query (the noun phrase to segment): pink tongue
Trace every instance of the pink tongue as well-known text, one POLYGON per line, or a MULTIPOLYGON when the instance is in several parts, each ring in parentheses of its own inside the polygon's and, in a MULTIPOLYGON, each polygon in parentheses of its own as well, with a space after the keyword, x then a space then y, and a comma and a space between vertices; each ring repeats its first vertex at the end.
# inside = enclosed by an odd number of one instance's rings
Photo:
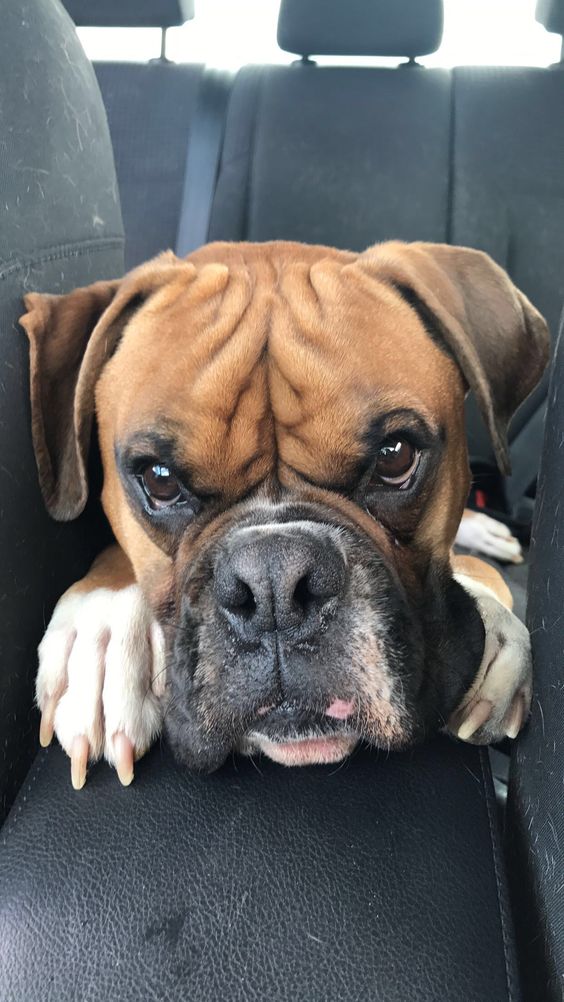
POLYGON ((325 711, 325 715, 338 719, 346 720, 350 716, 354 708, 354 700, 347 701, 335 699, 325 711))

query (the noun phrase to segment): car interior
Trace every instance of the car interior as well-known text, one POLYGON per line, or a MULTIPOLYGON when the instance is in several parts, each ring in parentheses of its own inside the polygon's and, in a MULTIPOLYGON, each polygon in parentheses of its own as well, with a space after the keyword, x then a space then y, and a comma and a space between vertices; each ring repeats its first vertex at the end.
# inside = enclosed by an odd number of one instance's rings
MULTIPOLYGON (((202 0, 41 0, 2 3, 0 136, 1 510, 1 712, 0 998, 2 1002, 132 1000, 384 1000, 388 1002, 552 1002, 564 999, 564 399, 564 345, 558 335, 564 296, 564 65, 428 67, 419 61, 441 46, 443 0, 280 0, 277 40, 287 62, 243 65, 236 72, 167 57, 167 30, 198 18, 202 0), (62 292, 122 273, 166 249, 183 256, 209 241, 267 241, 282 239, 359 250, 389 239, 446 243, 485 250, 549 321, 553 358, 542 382, 520 408, 510 428, 511 475, 502 478, 476 404, 467 401, 467 432, 473 483, 469 506, 505 522, 524 545, 525 563, 500 567, 533 638, 534 692, 530 721, 518 739, 486 750, 441 735, 403 754, 362 749, 338 768, 285 769, 267 760, 234 758, 212 776, 193 775, 177 766, 164 741, 139 762, 133 786, 119 789, 108 765, 96 766, 80 795, 69 786, 67 757, 59 746, 38 750, 34 686, 38 644, 59 595, 83 574, 110 537, 99 502, 101 471, 96 451, 91 460, 92 492, 84 514, 68 524, 50 520, 40 495, 31 437, 28 348, 18 321, 27 291, 62 292), (162 29, 161 52, 148 61, 89 61, 74 27, 162 29), (387 57, 386 65, 361 64, 365 57, 387 57)), ((538 0, 535 16, 548 32, 564 35, 564 0, 538 0)))

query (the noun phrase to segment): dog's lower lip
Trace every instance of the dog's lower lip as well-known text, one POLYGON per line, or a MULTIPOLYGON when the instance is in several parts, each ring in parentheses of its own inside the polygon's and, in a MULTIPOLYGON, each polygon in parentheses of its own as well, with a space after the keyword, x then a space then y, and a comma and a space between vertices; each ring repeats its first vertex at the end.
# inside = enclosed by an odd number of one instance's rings
POLYGON ((276 762, 286 765, 305 765, 337 763, 347 756, 357 742, 359 736, 351 733, 345 733, 337 735, 306 737, 301 738, 297 736, 289 740, 280 741, 272 740, 260 734, 253 735, 261 751, 276 762))

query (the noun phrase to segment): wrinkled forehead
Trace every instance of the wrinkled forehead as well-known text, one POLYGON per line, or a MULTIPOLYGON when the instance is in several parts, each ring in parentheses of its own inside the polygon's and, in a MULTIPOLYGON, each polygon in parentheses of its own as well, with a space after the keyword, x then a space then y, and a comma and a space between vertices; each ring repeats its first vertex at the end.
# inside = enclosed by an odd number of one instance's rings
POLYGON ((106 390, 114 382, 113 410, 116 434, 120 439, 148 430, 181 439, 182 462, 196 472, 200 487, 211 491, 224 490, 227 481, 234 493, 248 488, 282 464, 319 483, 340 483, 363 454, 368 428, 382 416, 398 411, 413 411, 434 427, 444 425, 455 404, 460 407, 462 390, 457 368, 429 336, 417 314, 392 287, 367 274, 355 255, 315 248, 278 244, 264 247, 213 245, 194 257, 196 276, 189 283, 184 277, 155 294, 128 325, 118 352, 107 368, 106 390))

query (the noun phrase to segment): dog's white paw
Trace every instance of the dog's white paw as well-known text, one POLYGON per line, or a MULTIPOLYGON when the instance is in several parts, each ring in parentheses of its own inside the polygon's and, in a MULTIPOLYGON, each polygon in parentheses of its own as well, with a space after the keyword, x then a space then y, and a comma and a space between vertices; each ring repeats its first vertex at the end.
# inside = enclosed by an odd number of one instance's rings
POLYGON ((87 764, 103 757, 116 768, 121 782, 127 785, 133 777, 133 761, 145 753, 160 731, 163 711, 162 698, 165 688, 164 638, 138 586, 134 584, 120 590, 100 588, 88 592, 72 589, 63 596, 57 605, 39 648, 39 667, 36 684, 36 700, 42 715, 40 733, 41 745, 48 745, 54 733, 71 759, 72 784, 79 789, 85 782, 87 764))
POLYGON ((460 545, 503 562, 522 563, 523 557, 520 543, 511 533, 508 527, 502 523, 480 512, 465 511, 457 532, 455 542, 460 545))
POLYGON ((448 729, 459 738, 474 744, 496 743, 506 737, 515 738, 528 717, 532 693, 532 664, 530 635, 523 623, 495 597, 494 592, 464 575, 455 575, 460 584, 475 597, 485 628, 485 642, 483 658, 473 685, 449 720, 448 729))

